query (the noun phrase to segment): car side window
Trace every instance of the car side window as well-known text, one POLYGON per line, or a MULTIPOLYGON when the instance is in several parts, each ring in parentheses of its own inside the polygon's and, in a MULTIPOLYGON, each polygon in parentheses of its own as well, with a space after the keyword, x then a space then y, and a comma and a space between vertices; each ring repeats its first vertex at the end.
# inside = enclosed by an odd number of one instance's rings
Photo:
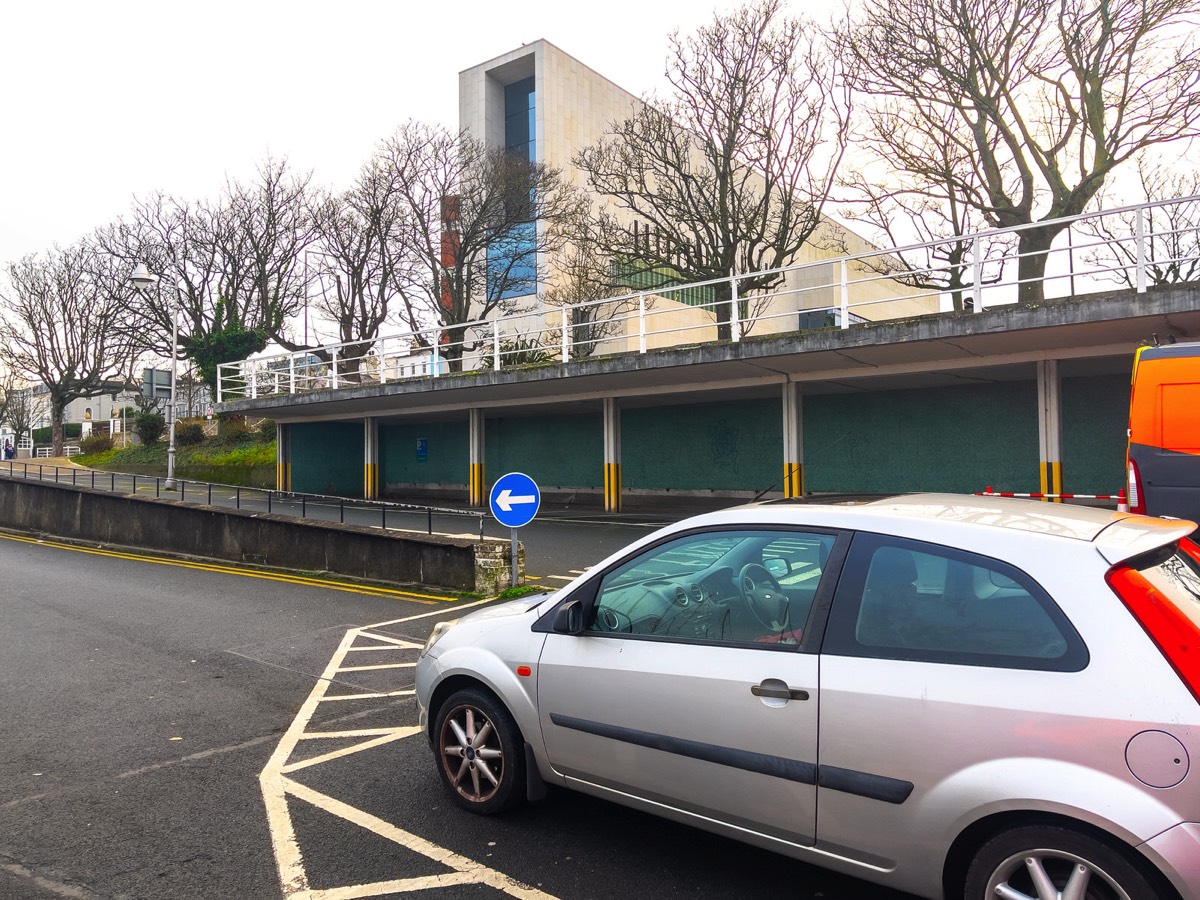
POLYGON ((591 634, 613 634, 681 641, 790 646, 800 642, 820 579, 834 542, 833 534, 763 529, 711 532, 683 536, 651 548, 605 574, 601 579, 587 629, 591 634))
POLYGON ((1076 632, 1047 594, 1030 577, 1005 563, 948 547, 875 535, 856 535, 834 605, 825 651, 852 655, 1006 667, 1075 670, 1086 664, 1086 651, 1076 632))

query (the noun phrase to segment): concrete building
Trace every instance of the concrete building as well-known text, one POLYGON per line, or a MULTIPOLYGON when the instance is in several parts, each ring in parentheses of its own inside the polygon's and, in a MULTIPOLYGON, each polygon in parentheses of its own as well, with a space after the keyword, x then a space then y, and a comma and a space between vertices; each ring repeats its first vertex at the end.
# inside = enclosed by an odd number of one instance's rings
MULTIPOLYGON (((171 369, 144 368, 140 386, 134 390, 121 381, 113 381, 104 392, 91 397, 78 398, 67 404, 63 414, 63 424, 79 424, 82 438, 96 432, 105 432, 115 435, 130 432, 134 426, 127 410, 139 410, 148 399, 170 422, 171 369)), ((205 416, 212 410, 213 401, 207 386, 187 376, 182 376, 176 382, 174 418, 182 419, 205 416)), ((20 388, 26 395, 31 411, 31 422, 33 430, 52 426, 49 391, 43 383, 20 388)), ((7 422, 0 426, 0 445, 10 438, 23 456, 33 456, 34 449, 31 434, 17 435, 7 422)), ((66 443, 74 443, 75 439, 69 439, 66 443)))
MULTIPOLYGON (((531 160, 560 169, 577 185, 586 189, 586 177, 572 162, 579 149, 599 142, 613 122, 629 119, 642 105, 642 101, 546 40, 537 40, 459 73, 459 127, 491 147, 503 147, 529 156, 531 160)), ((877 248, 826 216, 811 239, 791 262, 808 264, 803 269, 791 271, 770 298, 755 303, 757 321, 749 325, 755 334, 786 333, 817 319, 839 325, 843 299, 858 307, 855 321, 883 319, 940 311, 939 297, 903 287, 891 278, 880 276, 872 260, 850 261, 844 268, 833 260, 846 255, 870 253, 877 248)), ((711 311, 699 307, 712 293, 701 288, 688 291, 664 292, 654 300, 661 311, 677 307, 678 327, 689 332, 688 341, 713 339, 716 335, 715 322, 708 335, 702 327, 712 321, 711 311)), ((610 343, 600 348, 605 353, 628 349, 633 336, 627 329, 609 336, 610 343)), ((529 297, 526 308, 537 308, 539 297, 529 297)), ((545 270, 547 260, 540 260, 539 268, 545 270)))

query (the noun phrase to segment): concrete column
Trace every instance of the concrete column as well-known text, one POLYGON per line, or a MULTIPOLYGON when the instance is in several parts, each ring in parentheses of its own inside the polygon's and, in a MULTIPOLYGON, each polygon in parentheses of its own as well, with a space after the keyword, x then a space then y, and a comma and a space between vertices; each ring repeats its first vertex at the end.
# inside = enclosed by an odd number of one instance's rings
POLYGON ((796 498, 804 496, 803 409, 803 400, 800 384, 788 382, 783 385, 782 408, 783 450, 784 454, 783 467, 784 498, 796 498))
POLYGON ((621 419, 619 402, 616 397, 603 398, 604 481, 604 502, 606 511, 619 511, 622 507, 621 456, 621 419))
MULTIPOLYGON (((1063 492, 1061 400, 1061 383, 1057 360, 1045 360, 1037 363, 1040 475, 1040 493, 1059 494, 1063 492)), ((1057 496, 1052 502, 1062 502, 1057 496)))
POLYGON ((364 418, 364 470, 363 495, 364 499, 379 499, 379 441, 378 420, 372 416, 364 418))
POLYGON ((473 507, 485 507, 488 499, 485 487, 485 422, 484 409, 469 409, 469 505, 473 507))
POLYGON ((291 425, 276 423, 276 432, 277 451, 276 458, 276 490, 283 491, 291 491, 291 425))

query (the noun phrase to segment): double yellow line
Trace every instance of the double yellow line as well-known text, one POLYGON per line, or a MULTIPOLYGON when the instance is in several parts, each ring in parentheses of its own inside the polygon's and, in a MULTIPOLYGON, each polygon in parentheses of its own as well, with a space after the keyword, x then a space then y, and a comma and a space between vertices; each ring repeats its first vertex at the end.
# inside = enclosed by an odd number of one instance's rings
POLYGON ((430 605, 452 602, 457 598, 419 593, 388 588, 285 573, 276 573, 203 562, 174 559, 149 555, 92 548, 49 540, 4 533, 0 533, 0 539, 105 557, 164 565, 221 574, 226 574, 306 586, 320 587, 352 593, 403 600, 430 605))

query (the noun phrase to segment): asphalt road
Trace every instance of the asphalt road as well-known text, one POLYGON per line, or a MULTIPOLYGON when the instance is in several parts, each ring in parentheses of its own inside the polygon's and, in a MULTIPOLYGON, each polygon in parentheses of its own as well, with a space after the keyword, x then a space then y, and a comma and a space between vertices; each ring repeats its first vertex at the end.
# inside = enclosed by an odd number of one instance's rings
MULTIPOLYGON (((457 605, 433 599, 370 596, 318 583, 291 583, 220 567, 172 564, 0 534, 0 719, 4 724, 0 762, 0 896, 9 900, 128 898, 321 898, 371 896, 623 898, 684 896, 702 898, 896 898, 894 894, 717 837, 579 795, 556 790, 546 802, 499 818, 481 819, 455 809, 440 790, 427 742, 416 732, 411 663, 434 621, 460 612, 457 605)), ((609 540, 586 532, 588 546, 609 540)))

